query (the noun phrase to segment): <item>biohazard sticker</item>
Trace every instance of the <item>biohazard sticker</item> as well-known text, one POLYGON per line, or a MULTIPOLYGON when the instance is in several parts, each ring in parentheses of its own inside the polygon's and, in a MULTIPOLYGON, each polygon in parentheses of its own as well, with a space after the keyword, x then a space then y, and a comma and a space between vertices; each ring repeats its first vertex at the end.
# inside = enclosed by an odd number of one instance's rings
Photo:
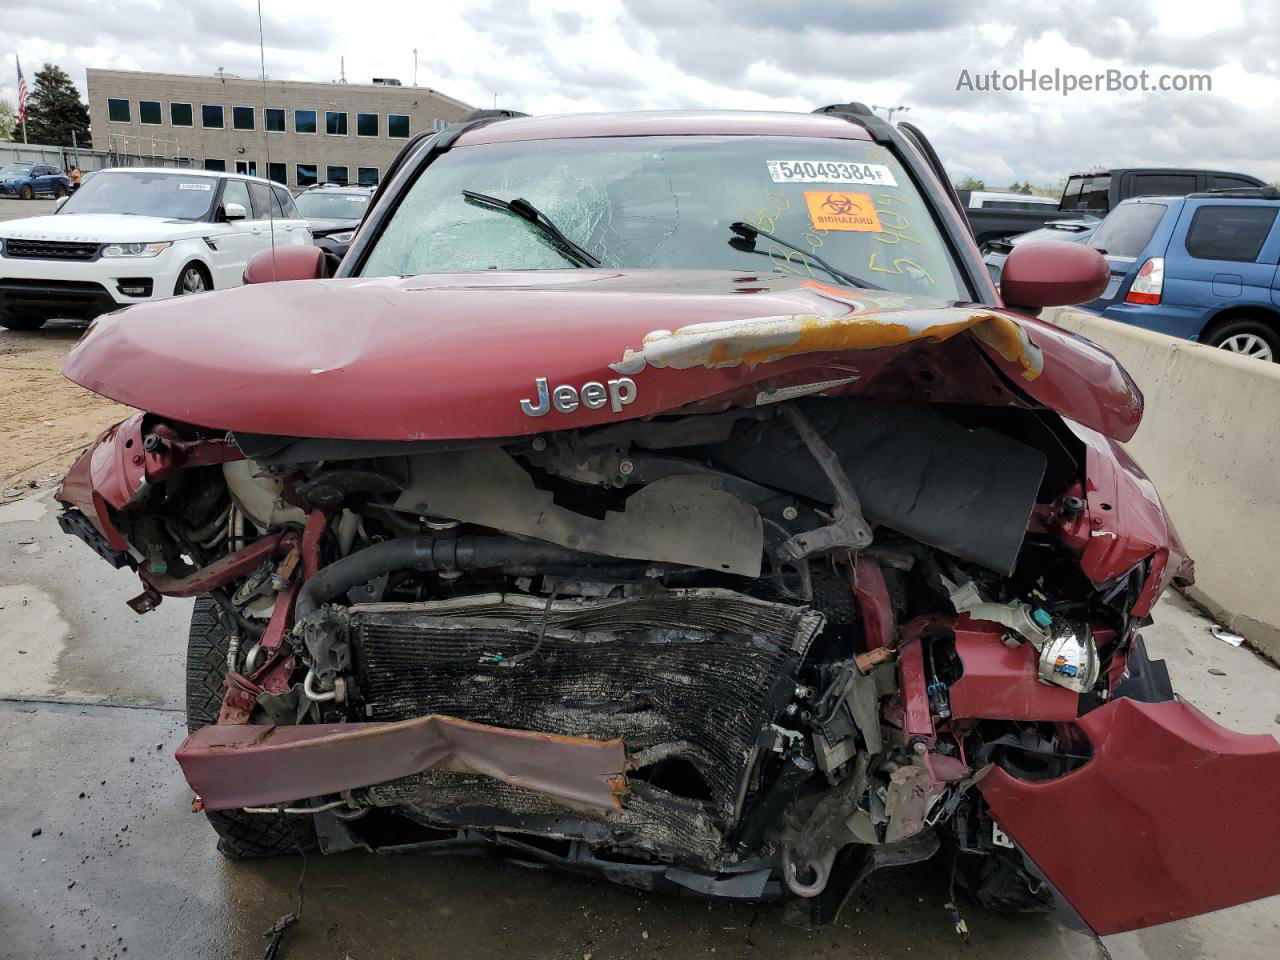
POLYGON ((804 196, 813 228, 819 230, 873 232, 880 232, 882 228, 870 194, 838 191, 805 191, 804 196))

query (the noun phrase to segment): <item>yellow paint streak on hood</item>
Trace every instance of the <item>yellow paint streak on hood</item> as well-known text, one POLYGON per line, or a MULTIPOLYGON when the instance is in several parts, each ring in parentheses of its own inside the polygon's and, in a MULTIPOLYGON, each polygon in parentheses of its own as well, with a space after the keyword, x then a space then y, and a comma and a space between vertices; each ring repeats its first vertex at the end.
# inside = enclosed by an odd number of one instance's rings
POLYGON ((856 309, 843 315, 800 314, 695 324, 672 331, 659 329, 646 335, 639 350, 627 349, 622 359, 610 368, 631 376, 648 366, 674 369, 734 367, 744 365, 749 368, 797 355, 891 347, 913 342, 941 342, 969 329, 1006 359, 1021 365, 1025 379, 1035 379, 1043 370, 1043 356, 1020 325, 1007 317, 963 308, 943 307, 928 309, 878 311, 856 309))

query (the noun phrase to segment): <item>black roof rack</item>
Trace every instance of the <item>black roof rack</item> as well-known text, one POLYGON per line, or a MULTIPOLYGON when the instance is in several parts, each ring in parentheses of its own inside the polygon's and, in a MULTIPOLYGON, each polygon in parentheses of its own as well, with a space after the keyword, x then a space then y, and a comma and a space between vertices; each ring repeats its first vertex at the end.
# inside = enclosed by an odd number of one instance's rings
POLYGON ((1271 186, 1262 186, 1260 187, 1236 187, 1211 189, 1204 192, 1194 193, 1187 195, 1194 198, 1241 199, 1262 199, 1273 200, 1280 199, 1280 191, 1271 186))
POLYGON ((894 139, 892 127, 880 118, 862 102, 850 102, 848 103, 827 105, 813 110, 813 114, 824 114, 840 116, 857 123, 865 128, 877 142, 886 142, 894 139))
POLYGON ((833 104, 814 109, 813 113, 841 116, 864 127, 876 142, 891 142, 897 140, 907 140, 925 159, 957 208, 964 208, 936 152, 922 130, 907 121, 900 121, 896 128, 880 118, 862 102, 850 102, 842 104, 833 104))
POLYGON ((506 109, 476 109, 467 113, 456 122, 461 123, 490 118, 508 119, 526 117, 530 114, 506 109))

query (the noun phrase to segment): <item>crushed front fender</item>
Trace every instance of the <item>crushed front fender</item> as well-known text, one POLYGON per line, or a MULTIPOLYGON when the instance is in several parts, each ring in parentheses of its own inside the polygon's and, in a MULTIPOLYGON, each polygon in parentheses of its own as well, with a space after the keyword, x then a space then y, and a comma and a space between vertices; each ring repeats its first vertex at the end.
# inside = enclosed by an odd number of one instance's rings
POLYGON ((998 823, 1074 910, 1098 934, 1105 935, 1152 926, 1280 893, 1280 835, 1275 810, 1280 792, 1280 743, 1271 735, 1245 735, 1226 730, 1182 700, 1147 703, 1121 697, 1081 718, 1077 723, 1093 745, 1093 756, 1081 767, 1055 780, 1026 782, 997 767, 979 785, 998 823))

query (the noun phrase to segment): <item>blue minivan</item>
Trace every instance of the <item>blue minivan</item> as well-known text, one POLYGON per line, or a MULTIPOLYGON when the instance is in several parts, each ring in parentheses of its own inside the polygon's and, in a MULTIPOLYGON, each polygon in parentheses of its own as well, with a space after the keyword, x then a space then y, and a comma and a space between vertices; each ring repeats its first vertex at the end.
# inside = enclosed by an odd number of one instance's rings
POLYGON ((1280 258, 1280 191, 1265 187, 1224 190, 1179 197, 1142 197, 1124 201, 1111 212, 1087 242, 1105 255, 1112 276, 1104 295, 1084 307, 1107 318, 1273 362, 1280 361, 1280 284, 1276 275, 1280 258))

